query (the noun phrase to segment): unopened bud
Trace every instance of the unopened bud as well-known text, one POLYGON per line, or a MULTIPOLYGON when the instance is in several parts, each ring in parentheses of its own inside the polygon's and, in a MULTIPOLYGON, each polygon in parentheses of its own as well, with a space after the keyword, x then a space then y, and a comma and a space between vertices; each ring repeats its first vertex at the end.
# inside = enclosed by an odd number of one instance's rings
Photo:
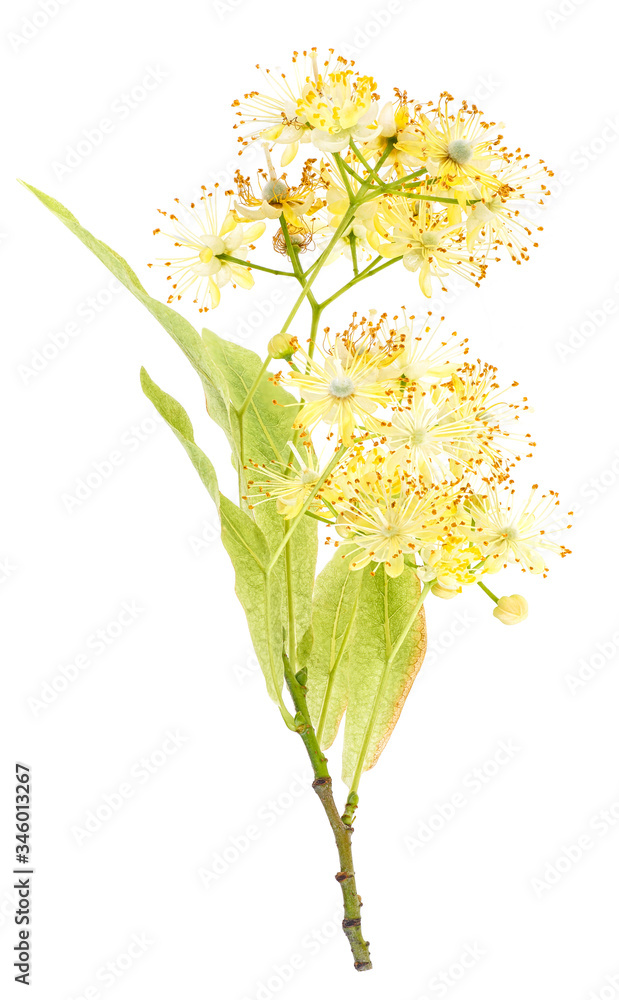
POLYGON ((286 359, 292 356, 295 352, 298 346, 298 342, 294 336, 280 333, 271 338, 268 345, 268 352, 271 357, 275 359, 286 359))
POLYGON ((439 583, 435 583, 431 589, 431 593, 435 596, 444 599, 450 599, 456 596, 460 591, 455 589, 453 590, 442 587, 439 583))
POLYGON ((509 596, 501 597, 493 611, 493 616, 506 625, 513 625, 525 620, 528 615, 528 605, 526 599, 520 595, 516 594, 509 596))

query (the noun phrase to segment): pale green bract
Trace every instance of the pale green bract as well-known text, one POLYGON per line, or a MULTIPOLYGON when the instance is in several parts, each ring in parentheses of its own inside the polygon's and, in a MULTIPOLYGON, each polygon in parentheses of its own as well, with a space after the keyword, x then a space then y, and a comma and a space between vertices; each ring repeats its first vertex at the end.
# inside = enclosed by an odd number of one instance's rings
POLYGON ((313 602, 311 635, 304 637, 301 653, 308 673, 309 683, 307 697, 308 706, 321 748, 326 750, 334 741, 348 702, 348 664, 351 653, 350 633, 355 617, 362 575, 349 569, 353 547, 348 545, 339 549, 316 579, 313 602), (304 646, 309 644, 311 639, 311 649, 305 658, 304 646))
POLYGON ((412 684, 421 666, 426 651, 426 627, 423 607, 419 607, 412 628, 410 622, 421 596, 421 588, 417 574, 412 567, 406 565, 400 576, 391 579, 386 576, 382 564, 372 573, 369 566, 364 569, 351 641, 349 657, 349 688, 343 751, 342 778, 349 787, 356 787, 362 772, 374 766, 392 733, 412 684))

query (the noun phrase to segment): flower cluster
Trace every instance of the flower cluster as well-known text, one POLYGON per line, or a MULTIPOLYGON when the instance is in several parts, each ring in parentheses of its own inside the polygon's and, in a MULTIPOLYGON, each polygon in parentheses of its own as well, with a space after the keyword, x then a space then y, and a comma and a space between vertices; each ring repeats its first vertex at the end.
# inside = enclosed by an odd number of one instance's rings
MULTIPOLYGON (((415 566, 421 580, 439 597, 449 598, 512 563, 533 574, 547 573, 546 553, 565 555, 570 551, 553 538, 558 529, 557 494, 552 489, 540 493, 536 484, 527 498, 517 502, 512 474, 515 465, 531 454, 534 443, 520 421, 528 406, 526 398, 516 396, 517 382, 502 390, 494 366, 469 359, 469 345, 428 316, 422 324, 405 313, 390 320, 386 315, 357 319, 342 333, 325 332, 325 341, 311 356, 297 343, 289 371, 273 377, 298 393, 301 404, 295 419, 296 443, 290 466, 275 471, 265 467, 251 471, 249 501, 252 505, 275 498, 281 514, 294 519, 304 509, 335 527, 334 544, 348 543, 354 547, 353 570, 383 564, 388 577, 398 576, 406 563, 415 566)), ((510 624, 526 616, 526 605, 496 606, 496 617, 510 624)))
POLYGON ((500 259, 500 250, 520 265, 538 243, 534 219, 549 192, 547 178, 552 175, 544 163, 504 144, 501 124, 486 120, 477 106, 457 102, 445 91, 436 102, 417 103, 396 87, 393 99, 381 104, 374 78, 358 73, 354 63, 330 51, 328 58, 320 61, 316 48, 292 55, 292 73, 264 71, 265 90, 249 92, 234 102, 241 152, 255 140, 262 144, 266 162, 255 183, 237 170, 234 191, 201 195, 209 210, 196 217, 191 205, 186 211, 186 222, 171 214, 176 229, 170 234, 178 251, 177 260, 160 260, 169 270, 174 299, 196 285, 196 301, 202 309, 217 305, 223 283, 252 286, 251 266, 272 269, 248 259, 248 249, 266 231, 266 222, 274 222, 273 247, 281 253, 319 250, 327 264, 344 254, 357 266, 358 257, 386 264, 399 261, 407 271, 416 273, 422 293, 428 297, 455 275, 479 285, 492 260, 500 259), (285 169, 295 158, 301 145, 317 152, 303 162, 297 184, 290 180, 285 169), (270 155, 277 146, 282 150, 280 171, 276 171, 270 155), (220 200, 221 229, 208 199, 220 200), (246 227, 247 220, 264 224, 246 227))
POLYGON ((537 244, 534 218, 548 193, 549 168, 504 141, 502 124, 487 120, 475 104, 458 103, 445 91, 436 101, 418 102, 396 87, 392 101, 381 102, 375 80, 332 50, 324 60, 314 48, 293 55, 291 72, 263 72, 266 86, 234 102, 241 153, 253 142, 260 143, 265 162, 253 178, 237 169, 231 190, 202 192, 199 203, 162 213, 171 224, 175 254, 162 261, 172 285, 170 301, 193 289, 200 310, 218 305, 224 284, 252 287, 254 269, 292 278, 301 285, 300 296, 281 331, 270 341, 270 357, 286 359, 290 370, 274 377, 296 393, 299 401, 289 463, 257 468, 246 455, 245 501, 249 508, 273 500, 284 519, 310 515, 333 527, 332 541, 353 552, 352 569, 383 564, 388 577, 401 575, 405 563, 415 567, 421 580, 439 597, 449 598, 476 582, 496 600, 495 617, 510 624, 527 616, 523 597, 495 598, 481 579, 512 563, 532 573, 546 573, 546 553, 569 551, 555 540, 557 493, 535 488, 524 502, 515 500, 512 472, 535 446, 521 419, 529 406, 514 384, 505 392, 492 365, 470 357, 467 340, 443 333, 430 314, 422 329, 406 313, 391 319, 385 314, 353 319, 348 329, 317 342, 318 321, 325 307, 351 287, 395 263, 414 275, 426 298, 456 275, 479 285, 492 261, 507 256, 520 265, 537 244), (322 269, 343 255, 351 262, 352 278, 319 303, 311 287, 322 269), (312 332, 306 350, 288 330, 305 298, 313 310, 312 332), (288 270, 281 270, 281 256, 255 258, 255 244, 271 228, 271 253, 286 256, 288 270), (296 181, 287 174, 301 147, 315 154, 304 158, 296 181), (282 151, 279 169, 273 161, 276 148, 282 151))

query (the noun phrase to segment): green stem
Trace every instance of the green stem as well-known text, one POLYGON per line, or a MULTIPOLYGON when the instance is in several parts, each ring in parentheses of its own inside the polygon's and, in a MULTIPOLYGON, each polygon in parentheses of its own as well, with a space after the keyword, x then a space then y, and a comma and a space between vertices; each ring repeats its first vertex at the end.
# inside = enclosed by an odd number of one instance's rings
POLYGON ((258 374, 251 386, 241 406, 237 411, 237 414, 239 418, 243 417, 266 371, 271 358, 267 355, 258 374))
POLYGON ((353 218, 356 205, 350 205, 341 222, 337 228, 332 238, 314 266, 305 276, 306 280, 303 286, 301 293, 292 308, 280 331, 282 333, 286 332, 304 300, 308 295, 311 289, 313 283, 329 254, 338 241, 345 232, 353 218))
MULTIPOLYGON (((334 159, 338 168, 348 196, 349 202, 353 202, 354 196, 347 174, 350 169, 339 153, 334 153, 334 159)), ((362 179, 358 177, 354 171, 351 171, 353 176, 362 184, 362 179)))
POLYGON ((387 576, 385 573, 385 626, 386 656, 381 678, 374 700, 369 720, 366 729, 358 762, 351 786, 351 792, 357 792, 369 746, 375 725, 379 708, 389 676, 390 669, 402 645, 414 624, 418 614, 431 587, 431 583, 425 584, 409 618, 396 643, 392 646, 389 627, 388 604, 388 583, 387 576))
POLYGON ((320 304, 323 310, 330 304, 355 285, 366 278, 371 277, 392 264, 403 259, 400 255, 399 257, 389 259, 378 267, 374 267, 377 258, 365 269, 320 304))
MULTIPOLYGON (((305 298, 308 297, 314 281, 335 245, 346 232, 355 215, 357 207, 362 203, 371 183, 369 179, 363 182, 357 195, 350 203, 348 208, 327 246, 315 263, 304 276, 305 281, 300 295, 294 304, 280 332, 285 333, 288 329, 305 298)), ((377 172, 389 154, 391 148, 389 145, 374 167, 377 172)))
POLYGON ((289 667, 293 675, 296 674, 296 630, 294 610, 294 598, 292 572, 292 556, 290 543, 286 543, 285 548, 285 560, 287 595, 288 617, 288 655, 289 667))
POLYGON ((323 306, 315 301, 312 305, 312 319, 310 333, 310 339, 308 347, 308 357, 310 360, 313 358, 317 333, 321 314, 323 310, 323 306))
POLYGON ((344 908, 343 930, 348 939, 353 956, 355 970, 366 971, 372 968, 368 943, 363 936, 361 926, 361 899, 357 892, 352 850, 352 827, 344 822, 340 816, 332 793, 332 780, 328 770, 326 758, 320 749, 310 718, 304 690, 291 668, 288 658, 284 653, 285 678, 296 710, 297 731, 304 743, 314 774, 313 788, 321 802, 334 836, 339 856, 339 870, 335 877, 341 886, 344 908))
POLYGON ((281 276, 288 276, 293 277, 295 276, 293 272, 278 270, 238 258, 224 253, 217 255, 218 259, 231 263, 237 264, 247 268, 256 269, 276 275, 281 276))
POLYGON ((486 586, 481 581, 477 581, 478 586, 496 603, 498 604, 499 598, 486 586))
POLYGON ((354 276, 358 278, 359 272, 357 257, 356 242, 356 237, 353 231, 351 230, 349 237, 351 254, 354 276))
POLYGON ((301 520, 313 501, 319 490, 340 461, 349 448, 345 445, 341 445, 312 489, 296 517, 292 522, 274 553, 267 568, 267 573, 271 572, 278 560, 281 554, 301 520))
POLYGON ((412 182, 417 183, 423 183, 424 181, 423 175, 427 173, 426 167, 423 167, 410 174, 404 176, 396 180, 385 184, 386 189, 401 189, 402 185, 412 182))
MULTIPOLYGON (((304 288, 307 281, 307 277, 298 259, 298 253, 291 241, 289 231, 283 214, 281 220, 281 224, 289 256, 293 264, 295 275, 304 288)), ((311 290, 307 295, 312 311, 312 320, 308 353, 310 360, 313 356, 315 343, 322 307, 316 300, 311 290)))
MULTIPOLYGON (((351 149, 359 161, 364 167, 373 181, 383 188, 386 186, 385 182, 380 178, 376 172, 377 168, 373 168, 361 153, 351 137, 349 144, 351 149)), ((387 156, 391 151, 393 144, 387 140, 387 156)), ((381 165, 385 158, 385 154, 383 154, 380 161, 381 165)))
MULTIPOLYGON (((334 157, 340 168, 340 174, 343 171, 353 177, 361 186, 364 182, 363 178, 341 157, 339 153, 335 153, 334 157)), ((352 192, 351 194, 351 201, 352 199, 352 192)))
POLYGON ((334 522, 325 517, 324 517, 313 512, 309 510, 305 512, 305 515, 317 520, 330 526, 332 526, 334 522))

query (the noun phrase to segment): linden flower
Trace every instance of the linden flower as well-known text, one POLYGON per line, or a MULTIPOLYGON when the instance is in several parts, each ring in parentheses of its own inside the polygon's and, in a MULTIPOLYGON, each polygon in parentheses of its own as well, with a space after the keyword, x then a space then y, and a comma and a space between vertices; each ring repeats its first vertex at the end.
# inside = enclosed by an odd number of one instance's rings
POLYGON ((522 213, 523 203, 525 209, 544 204, 544 197, 551 195, 544 175, 553 176, 541 160, 536 169, 530 171, 524 157, 518 156, 514 162, 498 174, 499 187, 494 191, 482 187, 477 193, 480 200, 470 208, 466 224, 467 234, 467 245, 471 250, 476 242, 482 240, 486 243, 486 256, 496 244, 505 245, 512 259, 518 264, 529 259, 529 246, 537 247, 534 236, 535 231, 542 231, 544 227, 534 227, 522 213))
POLYGON ((367 316, 359 318, 356 310, 352 315, 352 319, 347 328, 337 335, 334 344, 334 353, 346 367, 362 356, 367 360, 373 358, 378 367, 382 369, 381 378, 389 386, 393 380, 392 371, 392 362, 401 350, 402 346, 394 335, 395 331, 387 330, 385 324, 387 314, 377 315, 376 309, 370 309, 367 316))
POLYGON ((367 138, 376 127, 375 110, 377 104, 376 85, 371 77, 361 76, 352 68, 355 64, 329 50, 330 56, 320 65, 317 49, 311 49, 293 53, 293 80, 284 73, 273 73, 267 69, 265 75, 273 96, 255 91, 245 94, 243 102, 236 100, 233 105, 240 120, 234 127, 247 130, 238 140, 244 146, 258 138, 287 146, 282 157, 282 167, 291 162, 298 150, 298 143, 312 141, 317 148, 327 151, 341 151, 348 146, 350 138, 367 138))
POLYGON ((424 482, 439 483, 461 477, 464 471, 475 472, 475 465, 465 457, 467 453, 479 454, 479 430, 474 419, 447 405, 439 398, 435 404, 428 393, 417 391, 406 404, 393 413, 388 421, 373 421, 371 425, 382 433, 382 440, 389 449, 387 464, 389 471, 401 467, 409 474, 424 482))
POLYGON ((360 75, 351 67, 355 64, 338 55, 332 63, 333 54, 319 69, 315 50, 312 50, 312 74, 306 76, 300 97, 296 100, 296 116, 298 120, 311 126, 310 140, 319 150, 331 152, 341 151, 348 147, 351 138, 367 139, 377 127, 375 118, 377 106, 376 84, 371 77, 360 75))
POLYGON ((338 532, 358 547, 360 554, 351 563, 351 569, 358 570, 372 563, 383 563, 387 576, 396 577, 403 571, 405 554, 411 555, 429 543, 434 542, 445 533, 453 498, 449 492, 431 487, 419 488, 408 482, 403 490, 401 483, 392 483, 385 477, 376 483, 371 491, 358 490, 353 501, 338 510, 338 532))
MULTIPOLYGON (((427 313, 422 331, 418 333, 415 316, 408 317, 403 311, 403 321, 393 329, 389 329, 387 323, 383 323, 385 338, 393 341, 397 345, 389 369, 395 383, 405 388, 409 384, 428 386, 449 378, 462 364, 464 356, 468 353, 467 338, 454 343, 452 339, 458 336, 454 330, 447 339, 436 341, 437 336, 445 317, 441 317, 432 331, 433 318, 431 313, 427 313), (431 335, 422 337, 421 333, 431 335)), ((394 317, 394 322, 398 323, 398 317, 394 317)))
POLYGON ((366 352, 354 357, 342 360, 340 338, 336 337, 333 343, 329 343, 326 351, 319 350, 321 357, 320 362, 310 358, 302 348, 297 351, 297 358, 306 364, 306 372, 291 371, 283 383, 298 389, 303 401, 293 426, 311 429, 321 421, 328 423, 330 435, 335 427, 343 443, 349 445, 353 443, 356 428, 364 428, 368 415, 376 410, 377 406, 387 406, 390 390, 382 375, 380 354, 372 355, 366 352))
MULTIPOLYGON (((302 79, 298 71, 292 85, 285 73, 273 73, 270 69, 261 70, 269 87, 274 93, 265 95, 259 91, 252 91, 244 95, 244 101, 235 100, 231 106, 238 109, 236 113, 241 120, 233 126, 234 130, 247 128, 246 133, 239 136, 238 142, 245 148, 252 140, 260 139, 285 146, 280 165, 285 166, 293 160, 298 150, 299 143, 306 143, 310 141, 311 126, 297 118, 297 102, 301 95, 302 87, 302 79)), ((299 54, 295 51, 292 61, 296 69, 299 54)), ((314 62, 316 59, 316 50, 312 50, 314 62)))
POLYGON ((475 497, 466 502, 463 512, 462 523, 468 522, 472 540, 479 548, 485 560, 485 572, 496 572, 510 563, 518 563, 523 570, 538 574, 547 572, 544 551, 552 551, 564 556, 571 551, 548 536, 563 530, 557 526, 555 508, 559 502, 555 491, 550 490, 536 500, 537 484, 526 501, 516 509, 512 504, 513 489, 504 491, 505 502, 501 503, 501 497, 498 491, 492 487, 485 495, 475 497))
MULTIPOLYGON (((278 512, 287 519, 293 518, 299 513, 322 474, 315 461, 314 453, 308 450, 307 456, 303 458, 296 449, 292 448, 297 464, 281 465, 281 472, 275 464, 269 465, 255 466, 256 474, 262 475, 262 480, 250 479, 246 482, 249 489, 256 490, 260 496, 259 500, 254 493, 244 499, 249 500, 249 510, 253 509, 257 504, 275 498, 278 512)), ((310 505, 310 510, 318 512, 324 509, 323 497, 334 495, 327 480, 320 488, 319 492, 310 505)))
POLYGON ((449 599, 462 592, 463 587, 477 583, 484 569, 479 565, 483 560, 480 549, 470 543, 470 539, 461 535, 454 535, 438 546, 427 546, 419 552, 424 565, 417 572, 423 582, 434 582, 431 593, 443 599, 449 599))
MULTIPOLYGON (((203 186, 199 206, 192 202, 188 209, 178 199, 174 200, 188 216, 190 224, 186 225, 173 213, 158 210, 174 224, 175 233, 162 233, 173 240, 175 247, 184 250, 186 254, 165 262, 164 267, 171 269, 166 279, 172 282, 173 293, 168 297, 168 303, 181 298, 193 285, 197 285, 194 303, 199 305, 201 312, 209 307, 215 308, 220 302, 220 288, 231 282, 247 289, 255 284, 248 266, 220 259, 224 254, 245 260, 254 243, 265 231, 264 222, 249 226, 240 224, 238 218, 230 208, 230 197, 223 211, 223 223, 218 223, 222 210, 212 192, 207 193, 203 186)), ((164 232, 159 228, 154 230, 155 235, 164 232)))
MULTIPOLYGON (((399 403, 387 418, 368 418, 368 428, 380 435, 380 442, 388 448, 387 466, 391 471, 400 466, 409 474, 425 482, 452 481, 466 476, 469 482, 505 481, 515 463, 523 457, 517 452, 521 445, 534 446, 529 434, 518 433, 512 429, 522 410, 527 410, 526 400, 510 401, 496 379, 496 369, 489 364, 449 363, 447 352, 443 365, 439 366, 439 377, 431 381, 427 380, 428 370, 420 361, 418 372, 422 378, 411 382, 401 376, 399 383, 393 381, 399 403)), ((398 369, 403 357, 398 353, 388 370, 398 369)))
POLYGON ((485 122, 476 106, 469 107, 465 101, 454 115, 449 104, 454 99, 445 91, 439 99, 437 106, 430 109, 435 113, 432 121, 423 113, 417 120, 418 135, 401 140, 398 144, 403 151, 423 159, 430 174, 438 178, 452 190, 463 206, 472 185, 482 183, 490 187, 497 187, 498 183, 491 169, 499 157, 506 158, 506 152, 500 145, 502 137, 497 130, 503 126, 485 122))
POLYGON ((235 201, 235 209, 241 217, 254 220, 265 219, 279 219, 282 213, 288 225, 293 228, 305 228, 303 216, 316 211, 323 206, 323 202, 316 198, 316 187, 320 179, 313 169, 314 160, 307 160, 303 168, 300 184, 296 186, 289 186, 285 176, 278 177, 272 163, 269 151, 265 148, 264 152, 267 161, 268 173, 262 170, 258 171, 258 181, 261 185, 260 196, 254 193, 249 177, 245 177, 237 170, 235 177, 239 198, 235 201))
MULTIPOLYGON (((522 455, 521 448, 531 449, 536 446, 530 433, 522 433, 519 428, 520 413, 529 410, 527 396, 517 400, 509 399, 497 380, 497 369, 491 364, 478 362, 473 365, 465 362, 451 378, 452 391, 447 402, 452 409, 458 409, 463 418, 472 421, 476 434, 473 449, 466 447, 466 442, 458 442, 458 457, 462 460, 482 460, 492 475, 504 480, 512 467, 524 457, 532 457, 531 450, 522 455)), ((517 388, 519 383, 513 382, 510 388, 517 388)))
MULTIPOLYGON (((449 273, 455 273, 478 286, 487 269, 487 265, 476 260, 462 244, 463 238, 457 235, 459 227, 445 225, 440 219, 436 220, 427 212, 421 212, 417 217, 405 199, 396 199, 393 205, 382 209, 383 219, 393 227, 389 241, 376 247, 381 256, 388 258, 402 257, 403 264, 410 271, 419 271, 419 284, 424 295, 430 298, 432 294, 432 278, 442 279, 449 273)), ((443 290, 447 290, 442 283, 443 290)))
MULTIPOLYGON (((398 100, 397 106, 391 100, 382 107, 377 117, 377 129, 369 140, 362 144, 361 151, 366 158, 381 158, 390 146, 389 152, 383 163, 385 169, 392 168, 397 176, 402 175, 409 169, 422 166, 422 160, 419 155, 414 155, 405 150, 406 143, 413 143, 417 136, 414 117, 411 116, 411 111, 406 93, 395 89, 398 100)), ((416 105, 413 110, 413 115, 420 109, 421 105, 416 105)))

